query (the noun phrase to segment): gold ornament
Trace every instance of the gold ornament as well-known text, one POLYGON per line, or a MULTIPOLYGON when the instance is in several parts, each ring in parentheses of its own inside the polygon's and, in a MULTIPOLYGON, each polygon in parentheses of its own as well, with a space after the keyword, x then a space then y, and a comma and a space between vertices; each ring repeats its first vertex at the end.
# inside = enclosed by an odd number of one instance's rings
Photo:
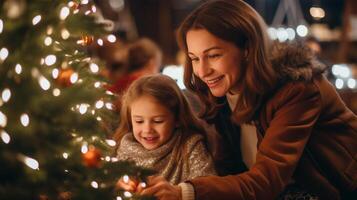
POLYGON ((74 72, 71 68, 66 68, 68 69, 62 69, 59 73, 58 78, 56 80, 57 83, 64 87, 68 87, 72 85, 72 84, 70 80, 71 77, 74 72))

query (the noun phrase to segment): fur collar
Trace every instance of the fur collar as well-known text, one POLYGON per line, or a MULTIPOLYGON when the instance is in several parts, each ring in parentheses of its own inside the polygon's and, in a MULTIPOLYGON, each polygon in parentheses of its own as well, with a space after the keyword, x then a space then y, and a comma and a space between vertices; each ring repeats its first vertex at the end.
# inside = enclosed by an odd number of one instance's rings
POLYGON ((277 72, 280 79, 285 80, 303 80, 307 81, 311 80, 313 76, 317 74, 321 74, 326 68, 326 66, 319 62, 316 57, 309 48, 300 43, 277 43, 272 46, 271 53, 271 61, 275 71, 277 72))

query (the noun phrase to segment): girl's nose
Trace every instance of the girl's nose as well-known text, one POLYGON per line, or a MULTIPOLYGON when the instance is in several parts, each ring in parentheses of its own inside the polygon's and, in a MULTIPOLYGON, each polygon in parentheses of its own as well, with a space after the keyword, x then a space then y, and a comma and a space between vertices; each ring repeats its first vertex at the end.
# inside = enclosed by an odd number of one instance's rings
POLYGON ((143 126, 143 132, 151 132, 152 128, 152 126, 150 122, 145 122, 143 126))

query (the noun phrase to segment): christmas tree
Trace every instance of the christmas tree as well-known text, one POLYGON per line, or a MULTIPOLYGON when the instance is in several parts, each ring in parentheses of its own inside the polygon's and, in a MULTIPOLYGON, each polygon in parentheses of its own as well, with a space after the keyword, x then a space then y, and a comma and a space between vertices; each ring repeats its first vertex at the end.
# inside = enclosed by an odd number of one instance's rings
POLYGON ((104 80, 99 74, 102 65, 96 60, 88 56, 87 51, 88 46, 95 42, 102 43, 102 38, 107 34, 104 25, 97 22, 95 5, 87 0, 78 1, 52 0, 1 0, 0 5, 0 163, 0 199, 12 200, 51 199, 133 199, 132 194, 124 191, 115 191, 114 187, 117 179, 121 176, 126 175, 136 176, 142 180, 151 172, 136 167, 131 163, 117 161, 113 155, 114 141, 109 139, 111 130, 110 125, 116 117, 112 110, 112 95, 103 88, 104 80))

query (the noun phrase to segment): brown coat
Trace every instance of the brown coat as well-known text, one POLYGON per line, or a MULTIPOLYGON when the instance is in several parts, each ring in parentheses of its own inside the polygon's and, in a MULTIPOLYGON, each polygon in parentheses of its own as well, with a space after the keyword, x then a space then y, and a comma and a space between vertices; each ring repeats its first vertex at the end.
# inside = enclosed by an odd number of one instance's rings
POLYGON ((258 116, 258 135, 260 139, 258 143, 258 150, 256 162, 250 170, 241 174, 222 177, 214 176, 197 178, 189 181, 194 185, 196 200, 239 200, 258 199, 267 200, 276 198, 288 183, 294 180, 319 195, 320 199, 340 199, 349 191, 353 191, 356 196, 357 182, 357 118, 344 104, 333 87, 323 76, 319 75, 320 67, 313 58, 295 47, 284 47, 284 49, 278 49, 273 57, 273 63, 277 71, 285 82, 266 102, 258 116))

